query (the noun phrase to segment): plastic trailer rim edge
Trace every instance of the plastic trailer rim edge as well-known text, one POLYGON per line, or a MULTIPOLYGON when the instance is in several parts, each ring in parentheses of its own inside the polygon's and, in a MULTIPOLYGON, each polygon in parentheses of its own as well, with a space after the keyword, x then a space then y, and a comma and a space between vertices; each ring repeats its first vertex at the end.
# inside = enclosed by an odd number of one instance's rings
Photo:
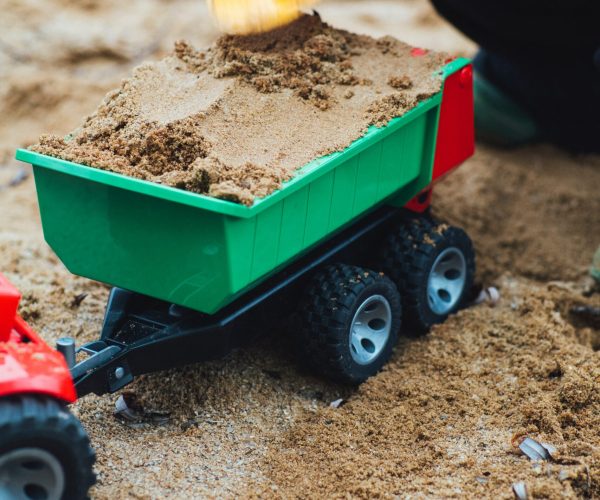
POLYGON ((389 339, 392 325, 392 313, 389 301, 382 295, 373 295, 365 300, 359 307, 356 312, 352 321, 350 329, 350 349, 353 360, 360 365, 368 365, 374 361, 381 353, 384 349, 389 339))
POLYGON ((438 256, 433 265, 428 279, 427 290, 427 294, 430 307, 434 313, 443 316, 449 313, 457 304, 463 295, 467 276, 467 266, 465 258, 462 252, 454 247, 446 249, 438 256))

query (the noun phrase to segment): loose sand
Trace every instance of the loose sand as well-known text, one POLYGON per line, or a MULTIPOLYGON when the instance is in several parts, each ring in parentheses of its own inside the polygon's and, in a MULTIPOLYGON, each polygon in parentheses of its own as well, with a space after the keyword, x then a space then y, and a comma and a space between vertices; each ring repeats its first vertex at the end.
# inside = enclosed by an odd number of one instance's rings
POLYGON ((370 125, 382 126, 440 90, 439 69, 448 56, 431 52, 421 57, 412 56, 410 46, 390 37, 377 39, 332 28, 315 14, 303 16, 290 25, 266 34, 242 37, 223 36, 206 51, 198 51, 184 41, 177 42, 173 55, 158 62, 142 65, 116 90, 109 93, 95 113, 65 139, 58 136, 44 136, 33 149, 41 153, 194 192, 251 205, 257 197, 263 197, 273 192, 298 169, 313 160, 348 146, 362 135, 370 125))
MULTIPOLYGON (((537 498, 600 497, 599 369, 600 327, 570 313, 572 304, 600 304, 600 293, 592 288, 586 273, 600 236, 600 157, 571 157, 546 145, 505 152, 481 146, 475 157, 438 187, 434 202, 437 215, 466 227, 478 249, 480 284, 499 286, 502 298, 497 308, 481 306, 463 311, 426 337, 402 339, 387 370, 357 390, 327 383, 297 369, 286 340, 292 331, 273 326, 264 339, 232 354, 225 360, 141 378, 131 388, 149 408, 172 412, 168 424, 129 427, 112 417, 116 396, 89 397, 74 405, 97 449, 99 482, 92 492, 94 499, 263 495, 269 497, 380 496, 512 498, 511 483, 523 480, 537 498), (557 446, 561 455, 553 465, 535 466, 511 447, 512 436, 523 432, 557 446), (348 401, 335 411, 328 404, 339 397, 348 401)), ((64 0, 1 0, 0 33, 0 148, 0 185, 6 186, 23 168, 11 159, 13 147, 30 145, 43 131, 62 135, 77 126, 81 117, 93 111, 99 99, 146 56, 165 57, 176 39, 188 38, 194 46, 207 46, 215 37, 199 1, 68 2, 64 0)), ((43 242, 32 178, 16 186, 0 188, 0 269, 25 292, 21 312, 49 343, 64 335, 75 335, 80 343, 97 337, 108 291, 106 287, 69 274, 43 242), (89 294, 78 307, 73 299, 81 293, 89 294)), ((415 44, 467 54, 473 47, 438 19, 424 0, 324 3, 320 13, 328 22, 377 37, 389 33, 415 44)))

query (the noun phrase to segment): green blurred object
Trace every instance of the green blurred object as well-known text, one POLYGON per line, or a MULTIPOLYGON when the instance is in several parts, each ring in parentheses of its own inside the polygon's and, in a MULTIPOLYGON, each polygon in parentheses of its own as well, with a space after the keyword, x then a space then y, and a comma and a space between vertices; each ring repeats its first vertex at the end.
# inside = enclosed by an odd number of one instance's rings
POLYGON ((594 257, 591 272, 592 277, 600 283, 600 247, 598 247, 594 257))
MULTIPOLYGON (((257 201, 250 207, 112 173, 23 150, 17 151, 17 158, 33 165, 44 233, 47 242, 72 273, 209 314, 213 314, 350 223, 385 203, 403 206, 431 183, 442 91, 382 128, 374 127, 345 150, 314 161, 305 166, 277 192, 257 201)), ((463 68, 470 61, 461 58, 444 67, 445 77, 463 68)))
POLYGON ((535 122, 527 112, 506 94, 488 80, 479 72, 475 70, 474 77, 475 123, 476 134, 478 139, 491 144, 504 147, 515 147, 535 142, 541 139, 540 132, 535 122))

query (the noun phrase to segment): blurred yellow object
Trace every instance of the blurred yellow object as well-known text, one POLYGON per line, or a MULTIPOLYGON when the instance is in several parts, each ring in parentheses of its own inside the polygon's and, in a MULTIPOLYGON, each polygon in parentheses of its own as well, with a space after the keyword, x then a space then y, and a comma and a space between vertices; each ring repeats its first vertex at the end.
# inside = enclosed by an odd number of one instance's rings
POLYGON ((319 0, 207 0, 209 7, 221 30, 227 33, 244 35, 268 31, 287 24, 298 18, 301 14, 301 9, 316 4, 319 0))

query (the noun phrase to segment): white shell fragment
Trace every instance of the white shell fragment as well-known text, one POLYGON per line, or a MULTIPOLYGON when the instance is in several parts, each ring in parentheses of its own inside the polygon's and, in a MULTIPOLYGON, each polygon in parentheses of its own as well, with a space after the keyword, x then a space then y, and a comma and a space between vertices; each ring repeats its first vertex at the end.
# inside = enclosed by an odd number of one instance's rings
POLYGON ((166 412, 146 411, 138 402, 134 394, 129 393, 125 393, 119 397, 115 404, 115 417, 121 420, 129 423, 138 424, 147 423, 164 424, 168 422, 170 414, 166 412))
POLYGON ((122 413, 128 411, 129 409, 125 400, 122 394, 117 400, 115 404, 115 409, 117 413, 122 413))
POLYGON ((483 289, 473 304, 478 305, 486 303, 493 307, 497 305, 500 300, 501 296, 499 290, 495 287, 490 287, 483 289))
POLYGON ((513 492, 515 496, 518 500, 526 500, 528 499, 528 495, 526 485, 524 482, 513 483, 512 488, 513 492))
POLYGON ((552 458, 552 454, 556 454, 556 449, 553 445, 539 443, 539 442, 531 438, 527 437, 519 444, 519 448, 530 460, 535 461, 550 461, 552 458))
POLYGON ((330 403, 330 407, 333 408, 339 408, 344 403, 344 399, 338 399, 330 403))

